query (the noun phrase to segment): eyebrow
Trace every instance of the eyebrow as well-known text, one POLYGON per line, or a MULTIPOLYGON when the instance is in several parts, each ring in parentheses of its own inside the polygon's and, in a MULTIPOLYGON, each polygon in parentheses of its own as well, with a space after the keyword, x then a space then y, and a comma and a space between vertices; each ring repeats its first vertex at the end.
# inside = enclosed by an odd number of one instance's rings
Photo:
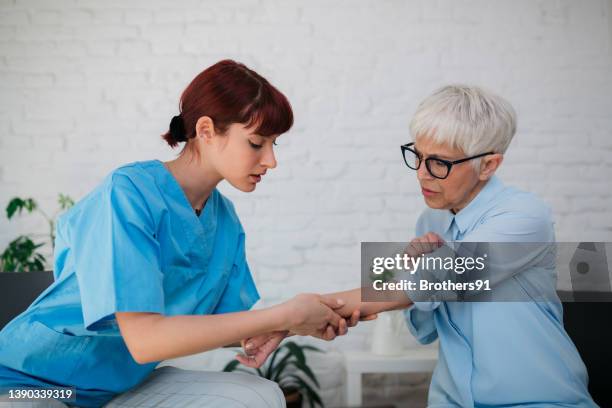
MULTIPOLYGON (((450 160, 454 160, 451 157, 434 153, 427 156, 429 159, 429 157, 433 158, 437 158, 452 161, 450 160)), ((415 146, 414 149, 417 153, 422 154, 415 146)))

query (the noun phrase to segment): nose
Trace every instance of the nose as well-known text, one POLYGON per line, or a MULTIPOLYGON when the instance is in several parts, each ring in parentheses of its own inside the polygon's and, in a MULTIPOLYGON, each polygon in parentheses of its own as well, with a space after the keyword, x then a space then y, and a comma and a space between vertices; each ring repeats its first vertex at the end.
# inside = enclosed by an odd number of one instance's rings
POLYGON ((263 156, 262 155, 261 165, 269 169, 273 169, 277 166, 277 162, 275 156, 272 145, 271 144, 267 150, 266 148, 266 150, 263 156))
POLYGON ((417 176, 418 180, 429 180, 433 179, 433 177, 429 172, 426 167, 425 163, 421 163, 421 164, 417 171, 417 176))

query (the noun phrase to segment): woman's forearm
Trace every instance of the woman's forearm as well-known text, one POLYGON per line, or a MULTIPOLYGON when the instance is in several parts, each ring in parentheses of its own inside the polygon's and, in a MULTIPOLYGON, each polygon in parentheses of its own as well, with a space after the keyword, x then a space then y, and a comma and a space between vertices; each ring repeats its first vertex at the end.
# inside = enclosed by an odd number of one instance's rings
POLYGON ((116 313, 117 320, 122 334, 130 352, 135 360, 141 364, 203 352, 234 343, 239 343, 242 339, 277 330, 286 330, 289 326, 290 316, 279 306, 275 306, 265 309, 215 315, 189 315, 167 316, 151 313, 134 313, 130 312, 116 313))
POLYGON ((362 290, 369 290, 366 288, 357 288, 351 290, 327 294, 322 296, 337 299, 342 299, 346 304, 335 311, 343 317, 349 317, 354 310, 359 309, 361 316, 365 316, 387 311, 408 308, 413 302, 402 292, 396 292, 392 294, 380 293, 375 294, 377 301, 373 302, 362 302, 362 290))

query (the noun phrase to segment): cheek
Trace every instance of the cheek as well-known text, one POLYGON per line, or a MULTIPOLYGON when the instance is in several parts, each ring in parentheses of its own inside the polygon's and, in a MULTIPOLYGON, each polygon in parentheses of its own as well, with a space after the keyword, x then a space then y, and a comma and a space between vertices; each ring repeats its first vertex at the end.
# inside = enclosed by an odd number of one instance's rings
POLYGON ((224 168, 230 173, 234 175, 239 175, 248 171, 248 169, 252 167, 252 163, 254 154, 250 146, 243 147, 241 146, 232 146, 232 149, 226 149, 224 156, 222 160, 224 168))
POLYGON ((454 204, 461 200, 471 191, 477 180, 475 180, 474 172, 466 166, 466 168, 463 168, 444 181, 445 182, 443 186, 444 190, 444 196, 447 201, 454 204))
POLYGON ((457 187, 457 185, 453 183, 443 183, 446 184, 442 186, 442 195, 447 202, 451 202, 455 199, 458 194, 457 187))

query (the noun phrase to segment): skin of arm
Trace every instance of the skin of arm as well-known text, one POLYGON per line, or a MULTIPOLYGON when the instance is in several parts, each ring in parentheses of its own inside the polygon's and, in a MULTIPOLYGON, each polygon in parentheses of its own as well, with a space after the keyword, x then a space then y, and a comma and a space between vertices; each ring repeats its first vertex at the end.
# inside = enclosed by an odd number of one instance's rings
MULTIPOLYGON (((335 312, 344 317, 351 314, 355 310, 359 310, 362 316, 366 316, 375 314, 386 311, 402 309, 409 307, 413 303, 403 291, 391 291, 374 292, 373 287, 366 287, 323 295, 323 297, 331 299, 342 299, 345 304, 335 312), (375 298, 381 300, 374 302, 361 302, 362 291, 364 295, 371 294, 370 298, 374 298, 374 293, 376 293, 375 298)), ((423 236, 416 238, 411 241, 406 249, 406 253, 412 257, 417 257, 422 254, 431 253, 444 244, 444 240, 440 236, 433 232, 429 232, 423 236)))
MULTIPOLYGON (((355 310, 359 310, 361 316, 367 316, 376 314, 382 312, 407 308, 413 303, 402 291, 395 294, 390 294, 382 293, 387 298, 383 301, 369 302, 361 302, 362 292, 371 288, 357 288, 351 290, 323 295, 324 298, 335 299, 341 299, 345 305, 335 310, 338 314, 344 317, 350 316, 355 310)), ((377 292, 377 297, 380 298, 381 294, 377 292)))
MULTIPOLYGON (((381 301, 374 302, 361 302, 362 291, 373 291, 373 287, 366 287, 329 294, 322 296, 342 299, 345 305, 335 311, 343 317, 350 319, 349 327, 355 326, 358 320, 372 320, 376 318, 377 313, 387 311, 407 308, 413 303, 404 292, 392 292, 386 291, 377 293, 375 297, 381 301)), ((242 345, 245 354, 239 354, 235 357, 244 365, 255 368, 261 367, 271 352, 273 352, 283 339, 292 333, 285 331, 283 332, 273 332, 243 340, 242 345)), ((412 240, 406 249, 406 253, 413 257, 432 252, 441 246, 445 242, 438 234, 431 232, 412 240)), ((327 340, 333 340, 334 336, 329 336, 327 340)))
MULTIPOLYGON (((386 300, 374 302, 361 302, 362 288, 356 288, 356 289, 324 295, 321 297, 331 299, 340 299, 344 305, 334 311, 347 320, 348 327, 354 327, 359 320, 366 321, 375 319, 378 313, 391 310, 403 309, 408 307, 413 303, 403 292, 399 293, 391 294, 384 293, 386 300)), ((242 340, 242 347, 246 353, 236 355, 236 359, 243 365, 254 368, 258 368, 262 366, 270 354, 276 349, 283 339, 294 334, 288 331, 277 331, 242 340)), ((319 337, 325 340, 332 340, 338 335, 344 335, 348 331, 346 326, 337 331, 328 330, 325 336, 319 337)), ((381 298, 381 294, 377 294, 377 298, 381 298)), ((364 291, 369 289, 363 288, 364 291)))
POLYGON ((343 305, 338 300, 316 295, 300 295, 291 301, 265 309, 215 315, 189 315, 165 316, 155 313, 131 312, 119 312, 115 313, 121 334, 134 360, 140 364, 148 363, 202 352, 239 342, 243 339, 275 331, 291 331, 303 335, 321 334, 330 326, 337 328, 341 318, 333 311, 343 305))

